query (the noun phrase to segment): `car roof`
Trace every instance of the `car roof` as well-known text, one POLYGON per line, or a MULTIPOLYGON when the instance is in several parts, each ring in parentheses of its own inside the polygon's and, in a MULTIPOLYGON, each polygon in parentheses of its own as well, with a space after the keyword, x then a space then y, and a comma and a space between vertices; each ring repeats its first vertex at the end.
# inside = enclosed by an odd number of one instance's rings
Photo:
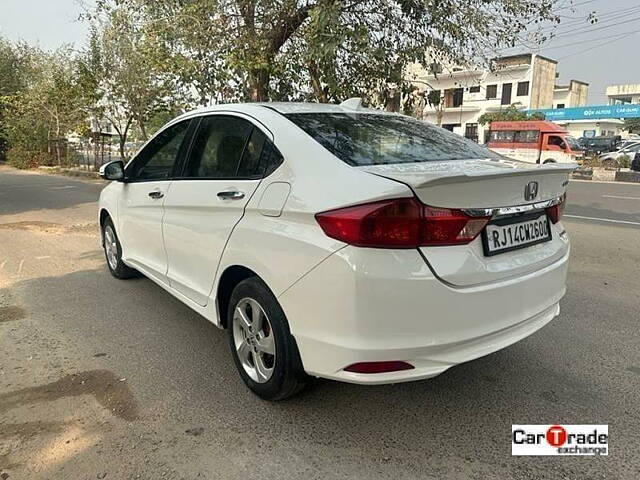
POLYGON ((366 108, 363 107, 353 108, 347 105, 331 104, 307 102, 257 102, 255 103, 244 103, 220 104, 201 108, 187 112, 178 118, 182 118, 199 114, 201 115, 210 112, 229 111, 245 113, 255 113, 257 108, 263 108, 272 110, 282 114, 303 113, 361 113, 387 115, 398 115, 398 114, 381 110, 366 108))
POLYGON ((339 104, 318 103, 310 102, 266 102, 257 104, 258 105, 275 110, 282 114, 303 113, 360 113, 383 114, 391 114, 391 112, 361 107, 353 108, 339 104))

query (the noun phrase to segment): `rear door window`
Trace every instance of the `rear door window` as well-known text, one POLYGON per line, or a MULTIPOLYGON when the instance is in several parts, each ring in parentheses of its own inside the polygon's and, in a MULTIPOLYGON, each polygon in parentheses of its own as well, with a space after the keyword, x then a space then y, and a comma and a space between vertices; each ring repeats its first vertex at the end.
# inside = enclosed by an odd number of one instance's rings
POLYGON ((236 178, 239 165, 246 145, 253 128, 251 123, 241 118, 223 115, 213 115, 202 119, 194 138, 183 178, 219 179, 236 178))

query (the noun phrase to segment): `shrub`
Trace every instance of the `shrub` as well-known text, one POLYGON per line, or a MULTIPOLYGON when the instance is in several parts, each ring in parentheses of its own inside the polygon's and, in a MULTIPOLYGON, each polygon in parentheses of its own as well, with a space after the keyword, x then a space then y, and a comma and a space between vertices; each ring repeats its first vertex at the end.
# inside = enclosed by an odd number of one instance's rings
POLYGON ((626 154, 621 156, 618 159, 618 167, 621 168, 630 168, 631 164, 631 158, 627 155, 626 154))
POLYGON ((20 169, 25 169, 36 168, 42 165, 48 165, 52 164, 52 159, 50 155, 45 152, 31 151, 27 150, 20 146, 16 146, 9 149, 7 153, 7 160, 10 165, 20 169))
POLYGON ((596 156, 586 156, 582 162, 583 166, 592 168, 597 167, 602 167, 602 161, 596 156))

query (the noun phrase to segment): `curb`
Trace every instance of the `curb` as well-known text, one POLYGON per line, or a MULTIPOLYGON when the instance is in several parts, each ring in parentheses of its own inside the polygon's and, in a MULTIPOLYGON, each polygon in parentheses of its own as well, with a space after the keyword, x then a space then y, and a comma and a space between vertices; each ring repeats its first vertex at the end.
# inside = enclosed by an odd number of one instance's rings
POLYGON ((98 172, 94 172, 90 171, 73 169, 69 168, 51 167, 41 167, 43 166, 37 168, 37 171, 48 174, 61 175, 80 178, 85 178, 95 180, 100 180, 98 172))

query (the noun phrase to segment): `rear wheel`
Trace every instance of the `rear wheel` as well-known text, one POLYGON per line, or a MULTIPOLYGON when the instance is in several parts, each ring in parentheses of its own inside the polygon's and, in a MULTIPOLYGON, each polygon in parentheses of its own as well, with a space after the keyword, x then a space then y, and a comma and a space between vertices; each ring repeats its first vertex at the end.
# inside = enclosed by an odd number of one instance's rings
POLYGON ((281 400, 296 394, 306 385, 308 378, 303 370, 296 343, 290 332, 287 320, 275 297, 264 283, 255 276, 240 282, 233 291, 229 305, 228 320, 230 345, 235 364, 243 381, 255 394, 266 400, 281 400))
POLYGON ((115 228, 111 219, 107 218, 104 222, 102 229, 102 241, 109 270, 112 275, 119 279, 129 279, 140 275, 136 270, 129 267, 122 262, 122 250, 121 245, 115 232, 115 228))
POLYGON ((548 159, 544 161, 543 164, 556 163, 556 161, 552 159, 548 159))

